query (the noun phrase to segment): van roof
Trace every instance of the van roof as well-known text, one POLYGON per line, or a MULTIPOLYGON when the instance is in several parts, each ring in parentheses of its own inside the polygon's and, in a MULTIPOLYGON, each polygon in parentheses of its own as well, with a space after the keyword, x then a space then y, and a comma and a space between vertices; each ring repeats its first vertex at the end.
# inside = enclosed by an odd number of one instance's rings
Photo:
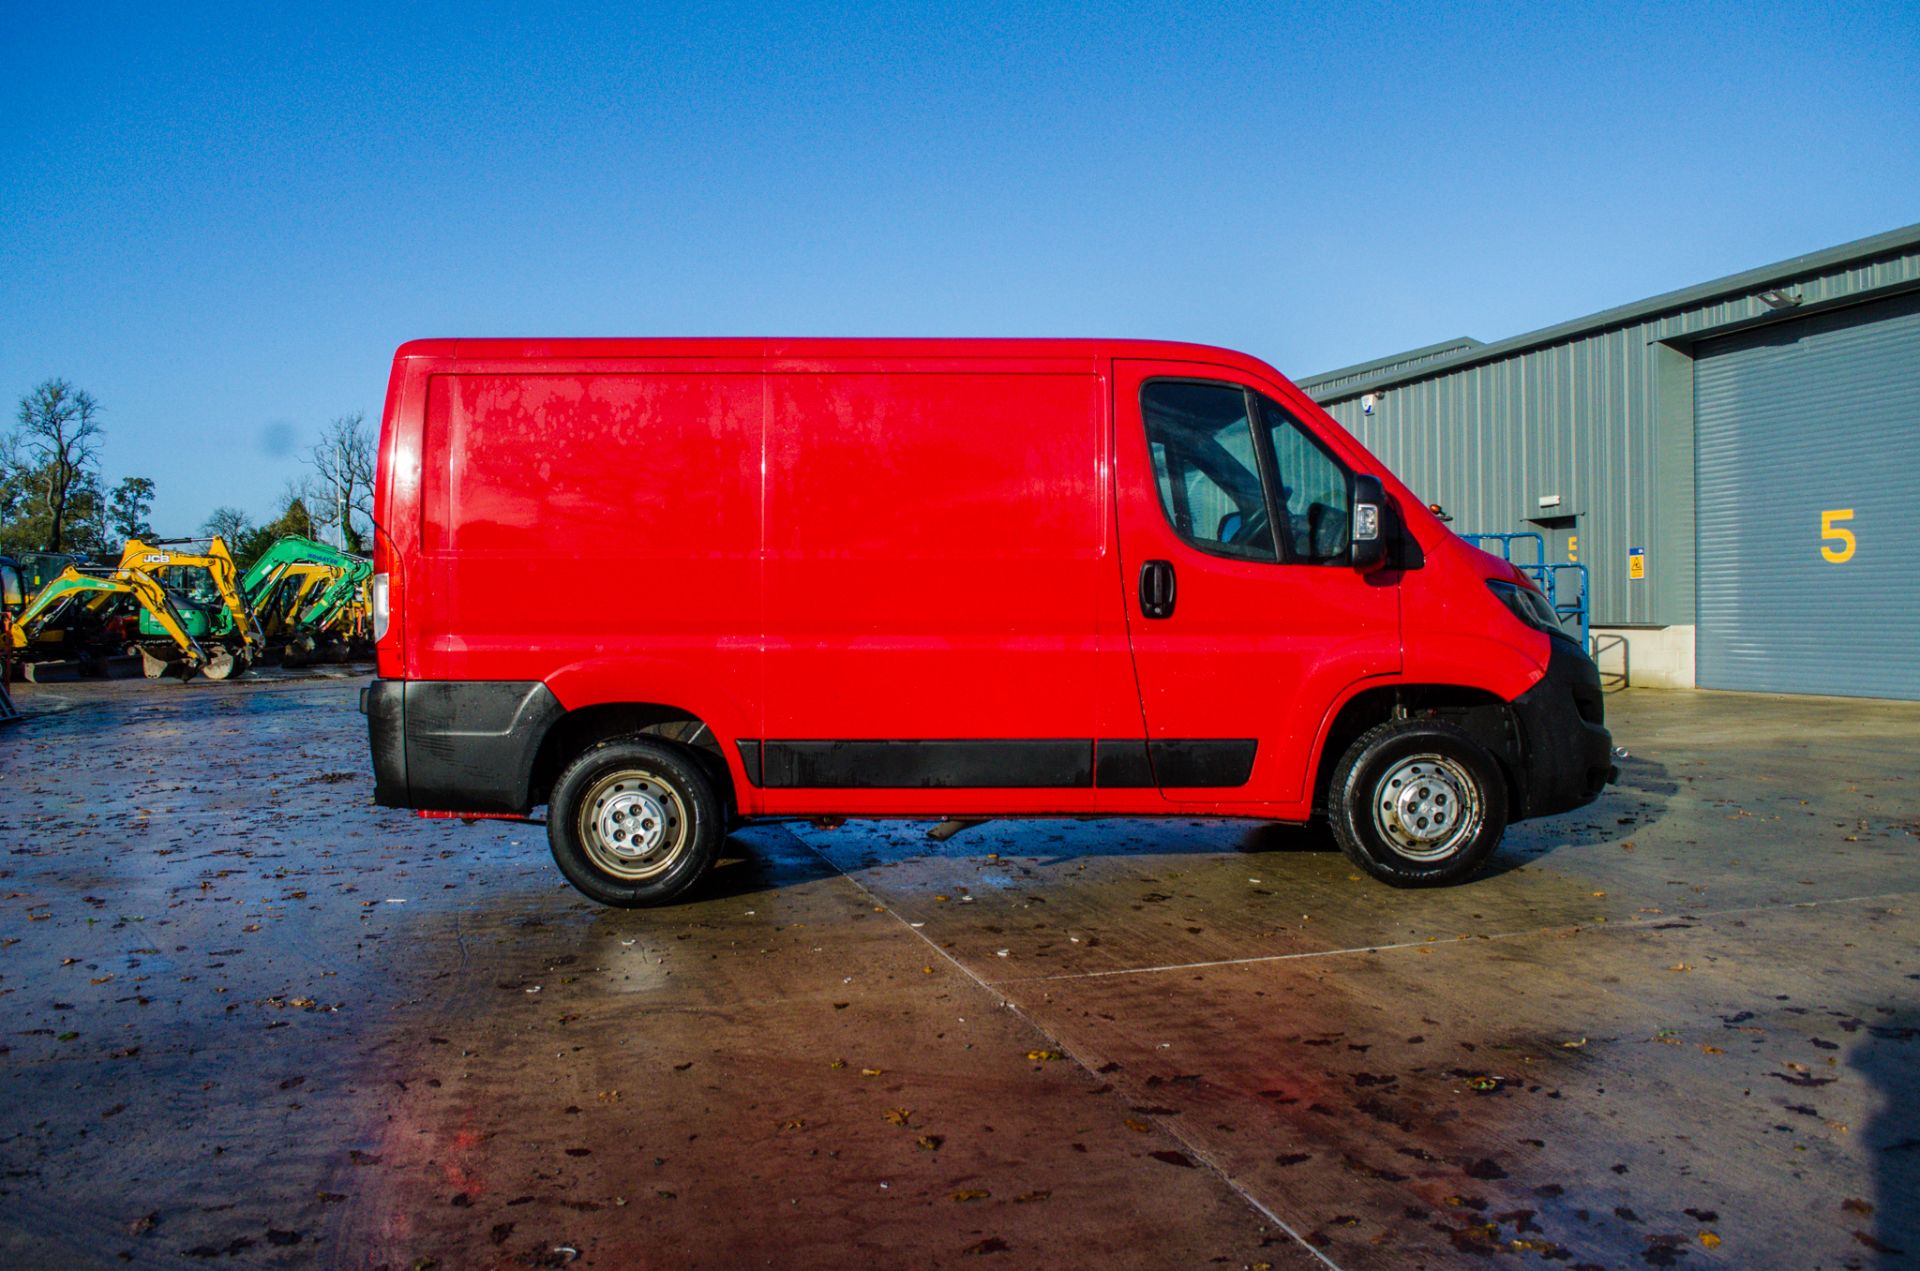
POLYGON ((759 358, 804 361, 816 359, 1133 359, 1211 362, 1276 376, 1280 373, 1259 359, 1237 351, 1195 343, 1131 339, 1041 338, 950 338, 746 337, 542 338, 425 339, 406 342, 396 351, 396 358, 472 359, 493 361, 660 358, 759 358))

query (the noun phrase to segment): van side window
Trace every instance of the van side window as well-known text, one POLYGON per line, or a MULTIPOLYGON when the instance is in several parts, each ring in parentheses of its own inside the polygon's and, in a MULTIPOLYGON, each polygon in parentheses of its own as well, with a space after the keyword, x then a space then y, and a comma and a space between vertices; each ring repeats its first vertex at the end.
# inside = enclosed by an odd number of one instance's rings
POLYGON ((1350 520, 1349 474, 1289 412, 1263 395, 1256 395, 1265 431, 1270 438, 1275 471, 1280 484, 1275 501, 1282 519, 1280 528, 1289 562, 1307 564, 1344 564, 1348 558, 1350 520))
POLYGON ((1245 393, 1238 385, 1154 380, 1142 387, 1142 411, 1160 499, 1168 519, 1183 539, 1205 552, 1256 561, 1279 561, 1269 520, 1245 393))

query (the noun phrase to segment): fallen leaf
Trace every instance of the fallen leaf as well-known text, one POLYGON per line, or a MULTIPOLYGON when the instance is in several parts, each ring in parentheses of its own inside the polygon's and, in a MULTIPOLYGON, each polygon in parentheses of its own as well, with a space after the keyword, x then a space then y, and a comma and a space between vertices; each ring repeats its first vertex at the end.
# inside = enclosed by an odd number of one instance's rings
POLYGON ((1131 1118, 1126 1118, 1123 1123, 1131 1131, 1144 1134, 1150 1132, 1151 1126, 1146 1122, 1131 1118))
POLYGON ((883 1070, 876 1068, 862 1068, 861 1075, 866 1078, 874 1078, 883 1075, 883 1070))
POLYGON ((1025 1054, 1028 1061, 1057 1061, 1064 1058, 1063 1054, 1056 1050, 1031 1050, 1025 1054))
POLYGON ((951 1193, 950 1198, 953 1202, 960 1203, 969 1202, 990 1197, 990 1191, 983 1189, 961 1189, 951 1193))
POLYGON ((923 1135, 916 1139, 916 1147, 921 1150, 928 1151, 938 1151, 944 1140, 942 1136, 930 1135, 923 1135))
POLYGON ((896 1107, 886 1110, 883 1118, 890 1124, 903 1127, 908 1125, 912 1114, 909 1109, 896 1107))

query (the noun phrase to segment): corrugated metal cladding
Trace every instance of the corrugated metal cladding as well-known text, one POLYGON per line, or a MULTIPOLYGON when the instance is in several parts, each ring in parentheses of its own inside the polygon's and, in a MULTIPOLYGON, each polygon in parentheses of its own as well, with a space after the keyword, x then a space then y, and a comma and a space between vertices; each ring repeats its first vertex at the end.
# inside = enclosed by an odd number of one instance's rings
POLYGON ((1534 518, 1557 515, 1577 517, 1578 557, 1591 571, 1594 624, 1668 626, 1696 621, 1693 345, 1713 335, 1899 292, 1920 285, 1920 225, 1691 288, 1511 339, 1447 352, 1447 344, 1303 379, 1300 384, 1426 500, 1443 504, 1460 531, 1508 532, 1535 529, 1534 518), (1776 289, 1797 307, 1779 312, 1761 296, 1776 289), (1644 576, 1633 578, 1629 554, 1639 550, 1644 576), (1379 394, 1372 415, 1363 412, 1363 394, 1379 394), (1543 510, 1539 500, 1555 496, 1559 505, 1543 510))
POLYGON ((1703 343, 1695 351, 1699 572, 1698 681, 1709 688, 1920 699, 1920 572, 1914 568, 1914 547, 1920 543, 1920 294, 1849 308, 1703 343))
POLYGON ((1527 518, 1544 515, 1538 499, 1558 495, 1560 504, 1545 513, 1577 516, 1578 557, 1591 568, 1595 621, 1610 623, 1657 622, 1649 580, 1628 582, 1626 556, 1634 546, 1648 549, 1647 575, 1691 567, 1654 540, 1653 507, 1660 494, 1656 457, 1655 374, 1643 331, 1629 328, 1389 389, 1369 418, 1356 402, 1335 403, 1331 412, 1424 500, 1441 503, 1460 531, 1507 532, 1534 529, 1527 518))

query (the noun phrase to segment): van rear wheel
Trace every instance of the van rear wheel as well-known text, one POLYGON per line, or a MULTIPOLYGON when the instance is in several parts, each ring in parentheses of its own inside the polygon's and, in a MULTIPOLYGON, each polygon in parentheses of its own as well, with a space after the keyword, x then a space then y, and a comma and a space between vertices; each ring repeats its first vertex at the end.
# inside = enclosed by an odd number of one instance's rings
POLYGON ((560 775, 549 801, 548 838, 555 861, 571 883, 591 899, 612 907, 638 907, 662 904, 680 895, 703 875, 715 857, 725 829, 721 798, 699 760, 681 747, 639 736, 601 743, 584 752, 560 775))
POLYGON ((1499 844, 1507 822, 1507 787, 1495 759, 1463 730, 1440 721, 1408 719, 1381 724, 1356 739, 1337 765, 1328 794, 1328 821, 1344 854, 1374 877, 1399 887, 1439 886, 1461 881, 1478 871, 1499 844))

